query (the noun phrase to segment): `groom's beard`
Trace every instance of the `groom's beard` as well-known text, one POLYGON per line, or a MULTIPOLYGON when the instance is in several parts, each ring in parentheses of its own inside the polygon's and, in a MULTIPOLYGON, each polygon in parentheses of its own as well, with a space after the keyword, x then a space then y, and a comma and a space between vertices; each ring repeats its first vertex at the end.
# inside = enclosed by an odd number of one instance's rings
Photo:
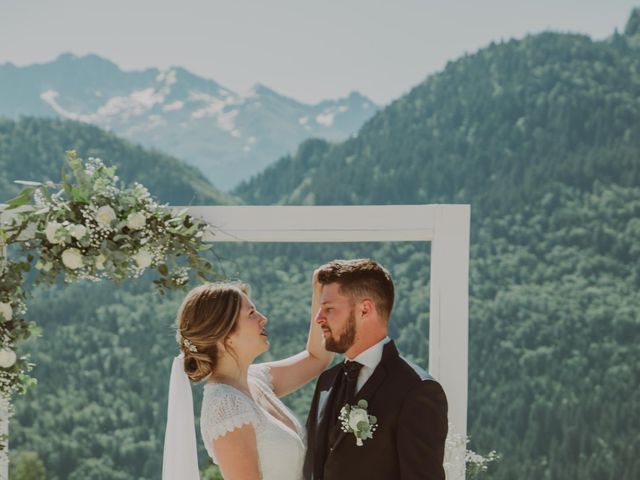
POLYGON ((339 353, 344 353, 354 344, 356 333, 356 324, 355 309, 352 309, 346 323, 345 328, 339 338, 335 339, 331 330, 330 331, 330 336, 326 337, 325 342, 325 349, 332 352, 339 353))

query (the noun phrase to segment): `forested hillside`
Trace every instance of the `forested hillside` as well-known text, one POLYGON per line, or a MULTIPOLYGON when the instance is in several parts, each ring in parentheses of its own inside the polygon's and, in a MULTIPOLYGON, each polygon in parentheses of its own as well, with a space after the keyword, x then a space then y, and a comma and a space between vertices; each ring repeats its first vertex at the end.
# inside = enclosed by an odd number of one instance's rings
MULTIPOLYGON (((248 204, 314 204, 471 203, 472 209, 470 288, 469 426, 472 448, 482 453, 495 448, 503 458, 488 471, 491 480, 634 480, 640 477, 640 392, 640 158, 640 12, 634 13, 624 34, 596 42, 585 36, 547 33, 494 45, 455 61, 372 118, 356 137, 338 145, 312 140, 236 191, 248 204)), ((36 291, 28 314, 43 325, 43 337, 25 346, 32 354, 40 384, 16 402, 16 414, 11 427, 11 449, 37 452, 51 479, 159 478, 169 366, 175 347, 170 327, 182 294, 159 299, 143 279, 120 288, 82 283, 62 291, 36 291)), ((296 352, 304 343, 308 313, 309 277, 314 266, 335 257, 371 256, 390 267, 399 289, 390 331, 402 351, 423 364, 428 350, 428 246, 414 243, 328 245, 217 245, 217 265, 226 276, 251 282, 257 307, 268 315, 272 349, 264 360, 296 352)), ((300 415, 305 416, 310 392, 308 387, 286 399, 300 415)), ((195 387, 196 413, 199 407, 199 387, 195 387)), ((150 183, 142 170, 138 182, 150 183)), ((22 176, 8 171, 7 179, 22 176)))
POLYGON ((457 202, 472 203, 475 214, 505 212, 538 198, 549 181, 557 181, 583 189, 590 189, 596 179, 626 185, 640 185, 640 165, 637 160, 640 138, 640 50, 631 46, 626 36, 616 35, 599 43, 585 36, 551 33, 542 34, 497 44, 448 64, 444 71, 432 76, 371 119, 354 139, 333 146, 322 141, 305 142, 293 157, 286 157, 235 191, 249 203, 372 204, 457 202))
POLYGON ((66 150, 75 149, 82 158, 99 157, 109 164, 117 167, 117 174, 123 182, 143 181, 150 190, 165 201, 177 205, 202 204, 227 204, 233 202, 232 198, 213 187, 200 171, 168 155, 132 144, 96 127, 79 122, 32 118, 26 117, 18 121, 0 119, 0 203, 20 192, 21 185, 13 184, 14 180, 48 180, 59 181, 66 150))
POLYGON ((236 190, 249 204, 341 204, 468 203, 472 205, 469 419, 472 447, 484 452, 495 447, 503 457, 488 476, 493 479, 639 479, 640 463, 633 452, 640 451, 640 395, 636 386, 640 381, 640 203, 640 10, 634 11, 623 35, 617 33, 604 41, 594 41, 587 36, 547 33, 493 45, 457 60, 373 117, 355 138, 343 143, 309 142, 236 190))

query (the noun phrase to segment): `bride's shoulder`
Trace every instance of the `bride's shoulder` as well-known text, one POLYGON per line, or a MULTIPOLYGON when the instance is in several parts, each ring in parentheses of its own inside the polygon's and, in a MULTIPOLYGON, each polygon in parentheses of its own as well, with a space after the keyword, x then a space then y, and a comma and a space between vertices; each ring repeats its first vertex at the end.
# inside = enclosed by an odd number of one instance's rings
POLYGON ((231 386, 224 383, 209 382, 204 385, 203 395, 204 401, 215 402, 219 402, 227 400, 231 402, 240 403, 252 403, 251 399, 248 398, 246 394, 231 386))
POLYGON ((248 370, 248 377, 250 381, 257 382, 261 384, 261 386, 273 391, 273 381, 271 373, 271 368, 267 363, 251 364, 248 370))
POLYGON ((250 423, 256 427, 260 427, 262 423, 256 407, 255 403, 243 393, 231 386, 221 383, 206 383, 204 390, 201 414, 201 422, 203 429, 207 430, 212 438, 216 438, 245 424, 250 423))

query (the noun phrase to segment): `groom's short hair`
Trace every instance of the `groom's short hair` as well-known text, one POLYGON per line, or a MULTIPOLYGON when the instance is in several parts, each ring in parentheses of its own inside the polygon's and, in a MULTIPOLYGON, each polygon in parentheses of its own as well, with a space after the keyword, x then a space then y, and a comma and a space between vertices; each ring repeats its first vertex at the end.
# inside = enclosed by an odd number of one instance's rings
POLYGON ((340 260, 336 259, 318 268, 318 282, 323 285, 334 283, 339 283, 341 294, 351 296, 357 300, 364 298, 372 298, 377 312, 386 323, 390 317, 394 300, 394 286, 389 272, 382 266, 373 260, 367 259, 340 260))

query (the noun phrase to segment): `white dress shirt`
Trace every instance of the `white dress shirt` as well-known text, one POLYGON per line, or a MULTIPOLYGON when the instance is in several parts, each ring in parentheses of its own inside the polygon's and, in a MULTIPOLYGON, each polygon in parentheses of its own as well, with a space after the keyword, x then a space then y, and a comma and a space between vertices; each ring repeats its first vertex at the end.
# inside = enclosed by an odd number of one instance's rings
POLYGON ((363 365, 359 373, 356 385, 356 394, 371 376, 378 365, 380 363, 383 352, 384 345, 392 340, 387 336, 379 342, 375 344, 359 354, 354 359, 344 359, 355 361, 363 365))

